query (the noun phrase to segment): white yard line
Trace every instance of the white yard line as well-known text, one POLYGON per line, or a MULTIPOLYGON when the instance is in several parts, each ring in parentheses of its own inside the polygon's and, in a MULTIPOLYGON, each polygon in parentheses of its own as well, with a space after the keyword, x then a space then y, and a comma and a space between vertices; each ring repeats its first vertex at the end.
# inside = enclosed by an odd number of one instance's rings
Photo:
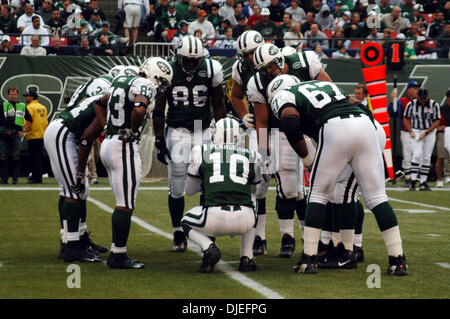
POLYGON ((446 207, 439 206, 426 204, 421 203, 412 201, 408 201, 395 198, 389 197, 389 200, 392 201, 396 201, 402 203, 409 204, 426 207, 433 208, 446 211, 450 211, 450 208, 446 207))
POLYGON ((450 264, 448 263, 437 263, 435 264, 444 268, 450 269, 450 264))
MULTIPOLYGON (((434 210, 416 209, 405 209, 395 208, 394 211, 397 212, 404 212, 412 214, 421 214, 426 213, 424 214, 436 213, 436 211, 434 210)), ((373 213, 368 209, 364 209, 364 212, 367 213, 373 213)))
MULTIPOLYGON (((237 271, 226 262, 222 260, 215 266, 233 279, 237 281, 243 285, 252 289, 267 298, 272 299, 284 299, 284 297, 267 287, 257 282, 241 273, 237 271)), ((149 224, 143 220, 135 216, 132 216, 132 221, 145 229, 155 233, 172 241, 172 234, 164 231, 156 227, 149 224)), ((86 199, 103 210, 111 214, 113 213, 114 209, 106 204, 91 197, 86 199)), ((192 250, 201 256, 203 255, 199 247, 190 241, 190 245, 188 245, 188 249, 192 250)))

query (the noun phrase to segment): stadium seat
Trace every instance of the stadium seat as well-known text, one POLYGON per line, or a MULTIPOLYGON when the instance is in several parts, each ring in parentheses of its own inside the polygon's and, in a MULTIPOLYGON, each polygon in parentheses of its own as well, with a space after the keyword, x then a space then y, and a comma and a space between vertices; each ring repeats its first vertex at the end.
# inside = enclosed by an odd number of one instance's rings
POLYGON ((13 45, 18 45, 20 41, 20 37, 16 36, 10 36, 12 46, 13 45))
POLYGON ((363 41, 357 40, 351 40, 350 46, 349 49, 360 49, 362 47, 363 41))
POLYGON ((429 24, 433 22, 435 17, 435 13, 423 13, 422 15, 425 19, 426 23, 429 24))
POLYGON ((168 32, 168 36, 169 42, 171 42, 173 37, 177 30, 178 29, 169 29, 168 32))
POLYGON ((435 49, 436 47, 436 41, 426 41, 426 47, 427 47, 435 49))
POLYGON ((66 37, 62 37, 60 38, 61 44, 61 46, 68 46, 69 39, 66 37))
POLYGON ((326 35, 328 39, 332 39, 331 38, 333 34, 333 30, 322 30, 322 32, 326 35))
POLYGON ((274 22, 276 26, 278 26, 283 22, 274 22))
POLYGON ((396 30, 392 30, 390 35, 391 39, 396 39, 398 32, 396 30))

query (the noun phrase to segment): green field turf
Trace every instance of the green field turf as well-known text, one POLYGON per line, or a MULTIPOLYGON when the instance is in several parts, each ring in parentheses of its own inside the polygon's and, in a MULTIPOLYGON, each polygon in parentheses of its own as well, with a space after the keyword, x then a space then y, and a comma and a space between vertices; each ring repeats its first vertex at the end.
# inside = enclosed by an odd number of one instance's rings
MULTIPOLYGON (((178 298, 182 299, 281 298, 297 299, 310 298, 450 298, 450 270, 437 263, 450 263, 449 229, 450 223, 450 190, 426 192, 388 191, 392 205, 396 210, 410 273, 405 277, 391 277, 386 274, 388 262, 386 249, 372 213, 366 213, 363 229, 363 246, 366 260, 354 270, 320 270, 317 275, 302 275, 293 273, 293 267, 298 261, 302 247, 300 230, 297 221, 295 230, 297 242, 296 256, 291 259, 282 259, 278 257, 281 240, 277 218, 274 209, 275 191, 269 190, 267 200, 267 228, 268 255, 254 258, 259 270, 250 274, 237 272, 239 261, 240 237, 219 237, 217 242, 224 256, 213 274, 201 274, 196 272, 201 260, 198 247, 190 241, 187 253, 178 254, 170 252, 172 231, 167 205, 167 190, 139 190, 137 204, 128 244, 129 255, 146 264, 145 270, 111 270, 104 263, 88 264, 81 263, 81 289, 68 289, 66 282, 68 277, 67 264, 56 258, 59 248, 59 219, 57 210, 58 190, 16 190, 25 187, 56 187, 55 179, 44 179, 44 184, 28 186, 22 178, 19 185, 1 185, 0 193, 0 298, 150 298, 155 299, 178 298), (381 288, 368 289, 366 282, 371 273, 367 272, 367 267, 372 264, 379 265, 381 272, 381 288)), ((99 190, 95 188, 108 186, 107 179, 100 179, 100 184, 92 187, 88 209, 87 225, 93 240, 109 248, 111 241, 111 216, 109 211, 116 204, 111 190, 99 190)), ((141 187, 167 187, 167 181, 141 183, 141 187)), ((198 204, 198 196, 186 197, 186 210, 198 204)))

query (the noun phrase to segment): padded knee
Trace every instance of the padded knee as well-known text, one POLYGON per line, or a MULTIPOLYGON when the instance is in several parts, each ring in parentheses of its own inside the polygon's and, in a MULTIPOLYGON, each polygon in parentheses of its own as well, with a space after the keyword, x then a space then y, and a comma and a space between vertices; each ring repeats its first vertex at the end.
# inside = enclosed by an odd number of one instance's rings
POLYGON ((185 192, 185 186, 187 175, 187 166, 184 164, 179 164, 169 163, 168 171, 169 175, 169 183, 170 187, 169 194, 174 198, 180 198, 184 196, 185 192))

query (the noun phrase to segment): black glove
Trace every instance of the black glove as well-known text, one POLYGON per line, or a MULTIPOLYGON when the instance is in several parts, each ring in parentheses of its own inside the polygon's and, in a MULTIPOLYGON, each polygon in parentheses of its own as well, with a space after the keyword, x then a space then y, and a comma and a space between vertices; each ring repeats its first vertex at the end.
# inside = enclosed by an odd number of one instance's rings
POLYGON ((78 171, 76 178, 76 185, 72 185, 71 184, 70 189, 73 193, 80 194, 81 197, 84 194, 86 186, 85 185, 85 174, 83 173, 79 173, 78 171))
POLYGON ((119 133, 119 140, 122 140, 127 142, 131 142, 135 140, 137 136, 138 133, 133 132, 131 129, 120 129, 118 133, 119 133))
POLYGON ((155 141, 155 146, 157 149, 157 159, 162 163, 165 165, 168 165, 167 160, 168 159, 171 160, 171 158, 169 150, 167 148, 164 138, 160 137, 157 137, 155 141), (166 155, 167 157, 167 159, 166 160, 166 155))

